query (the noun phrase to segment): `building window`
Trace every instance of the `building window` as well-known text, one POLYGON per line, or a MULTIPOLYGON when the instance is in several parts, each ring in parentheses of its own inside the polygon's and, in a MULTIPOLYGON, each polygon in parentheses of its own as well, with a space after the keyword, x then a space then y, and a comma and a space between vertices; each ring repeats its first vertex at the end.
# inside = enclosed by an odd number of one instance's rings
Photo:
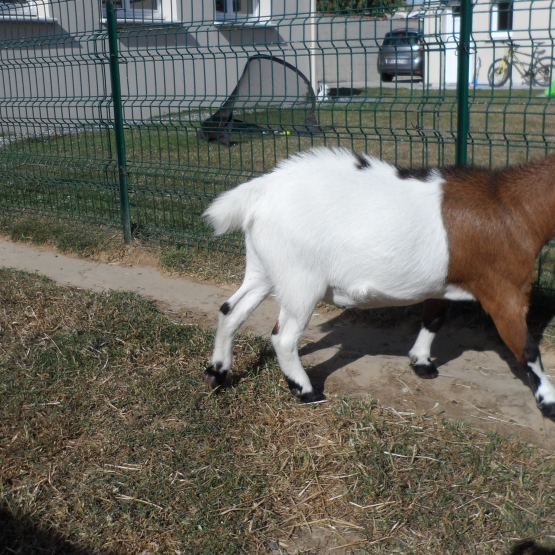
POLYGON ((504 31, 508 32, 513 30, 513 2, 512 1, 508 2, 497 2, 497 31, 504 31))
POLYGON ((496 40, 508 40, 513 29, 513 1, 499 1, 493 3, 491 6, 491 25, 490 27, 492 39, 496 40))
POLYGON ((55 23, 57 20, 51 17, 51 6, 49 0, 0 0, 0 21, 18 20, 35 21, 55 23))
POLYGON ((239 19, 246 19, 258 16, 258 0, 215 0, 216 16, 216 20, 239 19))
POLYGON ((0 0, 0 16, 20 15, 33 16, 37 16, 37 7, 35 2, 24 1, 14 0, 15 1, 7 0, 0 0))
MULTIPOLYGON (((155 23, 165 21, 173 21, 178 19, 175 16, 175 2, 172 0, 114 0, 117 10, 117 19, 122 22, 155 23)), ((106 6, 107 0, 102 0, 103 13, 103 17, 106 18, 106 6)))

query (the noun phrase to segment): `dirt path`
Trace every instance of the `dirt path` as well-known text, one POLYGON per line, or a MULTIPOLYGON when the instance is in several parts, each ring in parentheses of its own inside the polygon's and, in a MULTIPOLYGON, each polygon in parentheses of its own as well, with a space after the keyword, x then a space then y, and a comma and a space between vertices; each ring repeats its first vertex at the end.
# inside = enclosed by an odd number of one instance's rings
MULTIPOLYGON (((439 370, 439 378, 432 380, 421 380, 414 375, 408 363, 407 353, 416 337, 415 329, 408 325, 385 329, 347 324, 339 317, 339 310, 324 314, 315 314, 303 338, 301 352, 305 364, 312 367, 310 373, 315 382, 323 386, 327 393, 346 393, 361 396, 372 396, 384 405, 400 412, 423 412, 468 421, 472 426, 518 435, 527 440, 555 450, 555 423, 544 419, 536 407, 534 399, 523 375, 510 352, 502 344, 494 331, 485 332, 447 325, 436 341, 433 351, 439 370)), ((51 250, 33 247, 0 239, 0 265, 43 274, 60 284, 98 291, 115 290, 136 292, 154 300, 166 311, 176 313, 185 320, 211 326, 216 326, 218 308, 235 288, 221 287, 161 275, 155 268, 145 266, 105 264, 64 256, 51 250)), ((277 318, 278 306, 272 299, 267 299, 244 326, 259 335, 268 335, 277 318)), ((555 366, 555 353, 544 353, 544 363, 550 374, 555 366)))

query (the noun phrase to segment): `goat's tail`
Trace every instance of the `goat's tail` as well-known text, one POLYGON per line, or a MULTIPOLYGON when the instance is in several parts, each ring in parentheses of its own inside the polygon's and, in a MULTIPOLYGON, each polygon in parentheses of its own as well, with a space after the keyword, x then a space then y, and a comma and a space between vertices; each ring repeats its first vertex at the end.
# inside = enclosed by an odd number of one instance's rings
POLYGON ((254 204, 260 190, 260 186, 257 179, 243 184, 218 196, 205 211, 202 216, 212 225, 216 236, 241 228, 245 229, 250 219, 251 210, 254 204))

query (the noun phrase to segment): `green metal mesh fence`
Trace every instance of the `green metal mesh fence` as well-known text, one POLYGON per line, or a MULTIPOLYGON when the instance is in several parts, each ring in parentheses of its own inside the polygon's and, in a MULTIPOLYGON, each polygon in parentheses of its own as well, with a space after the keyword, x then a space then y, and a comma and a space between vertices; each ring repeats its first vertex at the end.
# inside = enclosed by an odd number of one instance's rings
MULTIPOLYGON (((113 5, 113 26, 108 25, 109 5, 97 1, 27 0, 19 2, 0 0, 0 210, 9 213, 38 213, 104 223, 121 223, 122 203, 129 202, 129 224, 135 234, 230 251, 243 249, 240 235, 216 240, 198 216, 217 193, 270 169, 281 159, 314 145, 335 145, 368 152, 402 166, 447 165, 457 161, 457 143, 461 144, 459 116, 468 126, 467 162, 487 166, 500 166, 546 155, 555 137, 554 0, 475 1, 472 5, 470 41, 463 52, 469 54, 468 102, 459 107, 457 86, 461 33, 461 5, 456 1, 397 2, 393 0, 119 0, 113 5), (109 33, 115 41, 110 49, 109 33)), ((543 252, 538 284, 553 288, 551 249, 543 252)))

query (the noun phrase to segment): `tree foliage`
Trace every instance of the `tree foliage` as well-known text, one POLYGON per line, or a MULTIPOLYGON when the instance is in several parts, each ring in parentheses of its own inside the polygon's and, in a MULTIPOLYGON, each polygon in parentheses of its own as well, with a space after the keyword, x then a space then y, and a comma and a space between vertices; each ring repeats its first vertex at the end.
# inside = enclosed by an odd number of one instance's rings
POLYGON ((317 0, 317 9, 319 12, 339 14, 356 14, 379 15, 386 13, 392 13, 397 8, 405 4, 404 0, 317 0))

